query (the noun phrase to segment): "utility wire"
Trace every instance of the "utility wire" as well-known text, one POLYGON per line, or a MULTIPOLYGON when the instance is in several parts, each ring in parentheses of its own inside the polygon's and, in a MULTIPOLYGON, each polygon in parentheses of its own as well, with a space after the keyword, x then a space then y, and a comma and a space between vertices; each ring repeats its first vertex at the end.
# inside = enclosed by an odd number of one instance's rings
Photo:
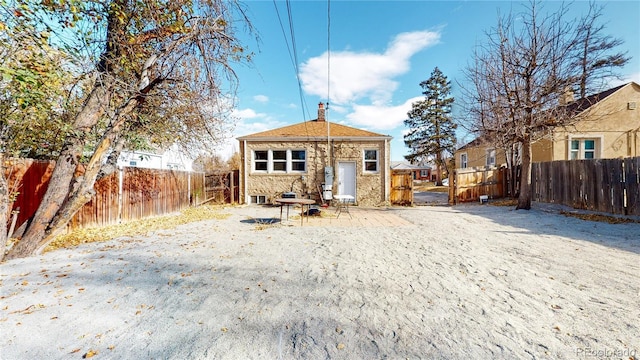
POLYGON ((330 31, 331 25, 331 13, 330 0, 328 0, 327 3, 327 101, 325 111, 325 118, 327 130, 327 155, 328 161, 327 165, 331 167, 331 158, 330 135, 329 108, 330 98, 330 78, 331 80, 330 71, 330 60, 331 50, 330 41, 331 35, 330 31))
POLYGON ((303 117, 305 120, 305 112, 308 116, 309 113, 303 93, 298 62, 297 47, 295 39, 295 34, 293 20, 293 15, 290 0, 286 0, 287 18, 289 29, 289 34, 291 41, 291 46, 290 46, 280 13, 277 5, 276 0, 273 0, 273 2, 283 34, 289 55, 291 61, 295 72, 297 81, 300 100, 303 117))

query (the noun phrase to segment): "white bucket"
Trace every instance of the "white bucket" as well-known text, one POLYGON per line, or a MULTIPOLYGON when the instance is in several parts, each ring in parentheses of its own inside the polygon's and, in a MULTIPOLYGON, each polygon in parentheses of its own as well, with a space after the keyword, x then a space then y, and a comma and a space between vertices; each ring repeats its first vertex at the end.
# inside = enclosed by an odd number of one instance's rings
POLYGON ((481 195, 479 198, 481 204, 488 203, 488 195, 481 195))

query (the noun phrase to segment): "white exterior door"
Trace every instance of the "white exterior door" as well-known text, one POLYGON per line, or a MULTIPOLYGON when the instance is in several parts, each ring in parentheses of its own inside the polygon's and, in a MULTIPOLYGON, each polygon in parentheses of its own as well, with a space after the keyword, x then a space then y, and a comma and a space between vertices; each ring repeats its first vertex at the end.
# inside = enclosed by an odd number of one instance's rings
POLYGON ((356 198, 356 162, 338 162, 338 190, 337 194, 342 195, 350 195, 356 198))

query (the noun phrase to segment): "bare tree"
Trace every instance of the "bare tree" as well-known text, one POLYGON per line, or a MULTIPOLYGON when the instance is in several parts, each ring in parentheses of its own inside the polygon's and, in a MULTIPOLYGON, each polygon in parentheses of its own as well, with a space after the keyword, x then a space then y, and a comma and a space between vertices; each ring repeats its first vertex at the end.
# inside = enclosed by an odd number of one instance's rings
POLYGON ((172 138, 188 145, 205 135, 214 140, 219 138, 219 125, 228 120, 229 103, 225 94, 234 90, 235 78, 231 63, 246 60, 249 55, 233 35, 239 23, 250 26, 240 5, 234 1, 212 0, 139 1, 121 0, 94 2, 71 0, 64 2, 36 2, 21 0, 16 2, 20 12, 6 11, 28 19, 37 27, 60 23, 61 45, 68 51, 75 49, 75 65, 81 77, 89 79, 89 86, 80 95, 84 102, 70 115, 69 132, 58 159, 46 193, 24 236, 10 252, 8 258, 27 256, 44 247, 52 238, 91 197, 96 179, 109 170, 104 165, 113 161, 124 146, 135 142, 160 143, 172 138))
POLYGON ((602 88, 602 80, 617 76, 612 70, 627 63, 630 59, 625 52, 619 52, 611 53, 614 49, 623 44, 622 40, 604 33, 605 25, 598 22, 602 15, 603 6, 597 4, 592 2, 589 8, 588 14, 580 20, 577 27, 576 52, 572 66, 579 69, 578 92, 579 98, 584 98, 589 94, 596 92, 602 88))
MULTIPOLYGON (((497 147, 517 153, 521 166, 517 209, 531 209, 531 143, 550 135, 550 130, 556 126, 565 126, 580 119, 570 114, 570 108, 564 100, 565 91, 570 91, 583 79, 591 81, 602 79, 602 72, 596 71, 594 66, 581 68, 574 65, 581 60, 579 47, 597 38, 586 39, 585 32, 595 29, 595 21, 582 20, 578 22, 566 20, 568 9, 563 3, 555 13, 541 14, 537 1, 531 1, 523 12, 518 14, 518 21, 511 15, 499 16, 497 25, 486 33, 488 39, 475 50, 475 62, 466 68, 466 77, 473 88, 467 88, 465 103, 472 104, 471 111, 475 131, 494 143, 497 147)), ((625 64, 623 59, 607 62, 606 67, 600 60, 606 55, 604 51, 599 58, 589 58, 588 63, 602 65, 599 70, 625 64)))

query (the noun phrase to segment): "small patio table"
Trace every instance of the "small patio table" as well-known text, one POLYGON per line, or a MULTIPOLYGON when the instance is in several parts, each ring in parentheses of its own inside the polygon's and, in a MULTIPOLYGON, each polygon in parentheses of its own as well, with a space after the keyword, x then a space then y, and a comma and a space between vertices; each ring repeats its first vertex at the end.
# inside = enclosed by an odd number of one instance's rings
POLYGON ((306 204, 307 208, 307 223, 309 218, 310 206, 316 203, 316 201, 311 199, 297 198, 276 198, 274 201, 280 205, 280 220, 282 223, 282 207, 287 205, 287 221, 288 219, 289 206, 300 204, 302 209, 301 212, 301 227, 303 223, 305 211, 304 211, 306 204))

